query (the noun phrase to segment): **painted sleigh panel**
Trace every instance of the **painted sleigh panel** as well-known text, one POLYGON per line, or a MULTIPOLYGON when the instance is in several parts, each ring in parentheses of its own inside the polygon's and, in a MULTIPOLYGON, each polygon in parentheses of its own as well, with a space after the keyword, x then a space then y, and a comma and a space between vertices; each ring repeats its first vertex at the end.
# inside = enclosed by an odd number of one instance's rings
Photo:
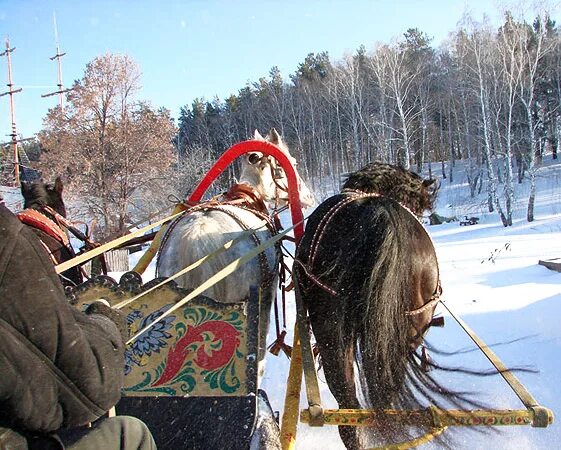
MULTIPOLYGON (((243 396, 256 391, 257 313, 259 299, 245 303, 222 304, 205 297, 199 296, 156 323, 125 349, 125 384, 122 396, 159 397, 163 396, 180 397, 196 396, 203 397, 243 396)), ((82 310, 95 299, 104 298, 113 305, 147 291, 161 280, 156 279, 143 286, 137 274, 130 272, 124 275, 118 284, 108 277, 100 277, 80 287, 72 299, 82 310)), ((189 293, 171 282, 148 293, 124 308, 131 336, 155 320, 189 293)))

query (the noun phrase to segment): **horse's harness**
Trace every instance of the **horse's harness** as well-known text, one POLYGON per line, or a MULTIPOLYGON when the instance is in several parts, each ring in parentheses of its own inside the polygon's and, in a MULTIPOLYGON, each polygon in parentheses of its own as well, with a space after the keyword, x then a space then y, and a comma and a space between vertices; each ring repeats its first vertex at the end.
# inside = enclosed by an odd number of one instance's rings
MULTIPOLYGON (((234 206, 241 209, 246 210, 265 222, 267 229, 273 234, 277 234, 281 229, 280 222, 278 218, 278 214, 269 215, 267 205, 259 193, 252 186, 245 184, 236 184, 230 188, 227 192, 213 198, 205 202, 194 205, 187 205, 185 214, 177 218, 169 225, 161 243, 161 249, 165 246, 168 239, 172 231, 187 214, 199 211, 203 212, 214 211, 219 211, 229 216, 245 231, 252 229, 244 221, 230 206, 234 206)), ((259 254, 259 260, 262 277, 261 287, 265 288, 269 287, 274 278, 273 271, 269 269, 266 255, 263 252, 259 254)), ((251 237, 257 247, 262 243, 256 232, 252 232, 251 237)), ((279 251, 277 244, 276 249, 279 251)))
MULTIPOLYGON (((16 214, 19 220, 26 225, 39 230, 45 233, 57 241, 69 252, 71 256, 76 256, 70 242, 67 231, 71 232, 75 237, 84 242, 86 251, 98 245, 92 241, 74 225, 74 223, 67 219, 51 207, 43 204, 39 209, 27 208, 16 214)), ((47 251, 52 260, 55 265, 61 263, 56 258, 52 250, 40 239, 41 243, 47 251)))
MULTIPOLYGON (((64 230, 57 216, 63 217, 48 206, 42 206, 41 210, 30 208, 25 209, 17 214, 18 219, 24 224, 43 232, 58 242, 73 255, 74 253, 67 234, 64 230)), ((57 260, 52 251, 43 240, 39 240, 45 249, 46 249, 54 264, 62 262, 57 260)))
MULTIPOLYGON (((310 268, 313 264, 319 245, 322 240, 328 225, 339 212, 349 204, 355 201, 366 198, 391 198, 378 193, 367 193, 362 191, 351 189, 345 189, 341 192, 347 196, 334 205, 324 216, 319 223, 313 236, 310 246, 310 251, 308 257, 308 265, 297 259, 294 261, 299 265, 310 280, 326 292, 333 296, 337 295, 336 291, 319 280, 312 272, 310 268)), ((442 291, 439 274, 437 276, 437 284, 433 293, 429 300, 420 307, 405 312, 405 315, 409 317, 421 314, 434 307, 440 302, 440 298, 442 291)), ((432 243, 432 239, 417 216, 406 206, 401 203, 396 201, 396 203, 409 213, 421 224, 422 228, 432 243)), ((431 325, 437 325, 440 321, 433 319, 421 333, 424 334, 431 325)), ((439 273, 438 266, 437 261, 437 273, 439 273)))
POLYGON ((38 210, 30 208, 28 208, 16 214, 18 219, 24 224, 42 231, 69 249, 70 245, 68 236, 61 226, 49 217, 38 210))

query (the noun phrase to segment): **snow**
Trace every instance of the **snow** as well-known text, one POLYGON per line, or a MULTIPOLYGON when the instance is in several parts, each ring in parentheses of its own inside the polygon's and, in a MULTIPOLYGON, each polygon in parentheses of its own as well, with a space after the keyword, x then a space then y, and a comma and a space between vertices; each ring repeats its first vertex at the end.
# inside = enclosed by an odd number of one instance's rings
POLYGON ((15 187, 0 186, 0 202, 3 201, 6 206, 12 211, 17 212, 23 208, 23 197, 21 196, 20 189, 15 187))

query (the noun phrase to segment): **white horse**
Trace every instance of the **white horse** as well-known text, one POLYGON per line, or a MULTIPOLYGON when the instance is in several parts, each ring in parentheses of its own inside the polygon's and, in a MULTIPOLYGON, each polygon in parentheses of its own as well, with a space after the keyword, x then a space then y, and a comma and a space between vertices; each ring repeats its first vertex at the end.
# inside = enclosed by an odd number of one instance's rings
MULTIPOLYGON (((288 200, 286 175, 274 158, 259 152, 251 152, 242 155, 242 170, 239 183, 230 190, 236 201, 197 206, 171 224, 162 240, 157 262, 157 276, 168 277, 223 246, 229 241, 237 238, 246 230, 258 227, 268 215, 266 204, 285 205, 288 200), (246 197, 256 201, 245 202, 246 197)), ((266 346, 264 340, 268 329, 270 310, 276 291, 280 253, 277 248, 272 247, 239 268, 232 274, 202 294, 215 300, 227 303, 248 300, 250 286, 261 286, 263 302, 260 310, 259 329, 260 341, 259 360, 263 359, 266 346)), ((271 221, 267 227, 260 229, 243 238, 227 251, 211 259, 203 265, 175 279, 180 287, 194 289, 230 263, 273 236, 276 231, 271 221)), ((264 139, 256 130, 254 139, 270 142, 278 146, 296 167, 296 162, 290 154, 286 145, 274 128, 264 139)), ((314 197, 298 175, 299 194, 302 208, 314 205, 314 197)))

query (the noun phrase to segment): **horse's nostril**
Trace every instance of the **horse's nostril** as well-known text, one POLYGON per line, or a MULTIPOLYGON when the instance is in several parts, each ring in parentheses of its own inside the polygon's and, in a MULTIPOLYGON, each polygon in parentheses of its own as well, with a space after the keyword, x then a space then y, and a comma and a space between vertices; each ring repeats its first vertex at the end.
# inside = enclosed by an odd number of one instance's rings
POLYGON ((248 162, 253 165, 257 164, 259 162, 260 158, 259 154, 255 153, 251 153, 248 158, 248 162))

